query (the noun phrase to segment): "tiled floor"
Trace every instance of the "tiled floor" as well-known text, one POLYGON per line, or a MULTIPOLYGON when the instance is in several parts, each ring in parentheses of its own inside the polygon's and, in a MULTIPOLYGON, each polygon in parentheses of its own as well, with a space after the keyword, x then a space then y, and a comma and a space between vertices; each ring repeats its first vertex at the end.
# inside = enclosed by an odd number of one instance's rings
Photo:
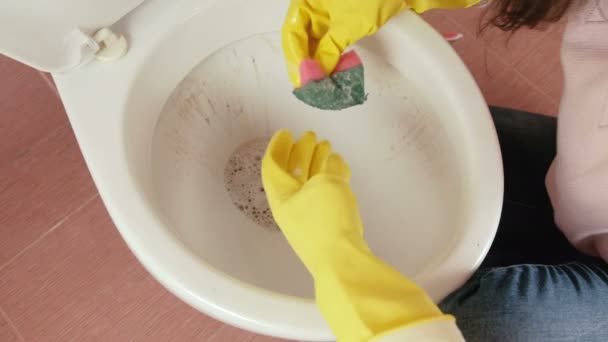
MULTIPOLYGON (((37 72, 0 56, 0 341, 277 341, 223 325, 195 311, 164 290, 138 263, 124 244, 107 215, 88 173, 59 100, 37 72)), ((424 17, 444 33, 462 32, 466 38, 453 44, 473 73, 489 103, 555 115, 560 97, 562 81, 558 53, 563 25, 559 24, 543 32, 523 31, 512 37, 507 45, 507 35, 491 29, 483 37, 477 37, 480 10, 462 11, 429 13, 424 17)))

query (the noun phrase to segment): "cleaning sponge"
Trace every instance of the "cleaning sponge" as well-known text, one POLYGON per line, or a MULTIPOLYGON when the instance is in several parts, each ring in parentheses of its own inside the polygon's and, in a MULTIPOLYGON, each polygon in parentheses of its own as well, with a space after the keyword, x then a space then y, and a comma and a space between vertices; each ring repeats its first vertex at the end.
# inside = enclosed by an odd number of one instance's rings
POLYGON ((327 110, 339 110, 364 103, 367 97, 364 86, 364 69, 360 59, 356 52, 352 51, 343 55, 335 70, 330 76, 326 76, 315 61, 311 60, 307 60, 302 63, 300 67, 300 72, 303 86, 296 88, 293 92, 296 97, 303 102, 316 108, 327 110))

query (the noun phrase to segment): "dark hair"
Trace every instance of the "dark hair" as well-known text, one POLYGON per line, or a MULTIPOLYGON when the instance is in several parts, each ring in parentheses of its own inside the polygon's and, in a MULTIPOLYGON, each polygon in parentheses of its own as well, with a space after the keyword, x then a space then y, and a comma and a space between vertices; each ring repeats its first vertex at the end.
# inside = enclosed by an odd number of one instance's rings
POLYGON ((486 25, 493 25, 505 31, 515 31, 523 27, 534 28, 543 23, 559 21, 573 4, 574 0, 492 0, 490 6, 493 8, 487 13, 491 16, 486 25))

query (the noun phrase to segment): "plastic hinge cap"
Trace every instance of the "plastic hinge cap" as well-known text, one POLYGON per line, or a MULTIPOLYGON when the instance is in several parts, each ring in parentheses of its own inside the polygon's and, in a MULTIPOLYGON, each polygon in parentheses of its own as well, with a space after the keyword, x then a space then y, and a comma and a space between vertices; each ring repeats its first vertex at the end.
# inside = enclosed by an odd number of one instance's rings
POLYGON ((99 46, 99 50, 95 54, 96 59, 102 62, 110 62, 118 60, 127 54, 128 48, 128 43, 126 39, 123 35, 117 34, 107 28, 102 28, 93 35, 93 38, 99 46))

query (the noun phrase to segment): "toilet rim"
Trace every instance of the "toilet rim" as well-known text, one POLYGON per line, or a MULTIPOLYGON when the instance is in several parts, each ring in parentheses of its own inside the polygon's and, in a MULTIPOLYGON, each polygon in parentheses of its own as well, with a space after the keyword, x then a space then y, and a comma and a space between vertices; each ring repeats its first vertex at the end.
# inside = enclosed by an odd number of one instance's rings
MULTIPOLYGON (((134 254, 155 278, 173 293, 198 309, 220 320, 249 330, 288 338, 296 336, 310 340, 324 340, 331 338, 331 334, 312 301, 282 295, 251 287, 209 266, 192 254, 165 226, 143 194, 138 191, 139 186, 129 166, 131 161, 125 146, 123 114, 130 95, 130 89, 147 57, 157 47, 155 38, 135 40, 132 50, 125 60, 113 66, 96 64, 78 71, 63 75, 54 75, 55 79, 86 161, 106 206, 118 229, 134 254), (96 85, 108 91, 104 102, 82 85, 91 85, 92 80, 99 80, 96 85), (258 307, 263 302, 268 309, 258 307), (116 85, 115 79, 125 80, 116 85)), ((502 165, 496 137, 489 114, 479 110, 486 105, 468 71, 441 37, 414 14, 408 12, 390 22, 378 36, 379 40, 393 40, 397 34, 405 44, 421 47, 414 52, 430 60, 443 62, 440 72, 451 71, 444 77, 449 84, 461 84, 447 100, 461 112, 475 112, 478 117, 468 119, 465 125, 476 134, 466 137, 470 140, 473 170, 481 175, 479 170, 498 176, 471 186, 482 195, 475 197, 479 208, 484 201, 498 206, 476 216, 472 224, 478 229, 467 231, 463 239, 474 245, 481 243, 477 259, 472 261, 464 247, 456 248, 450 257, 437 267, 435 272, 458 277, 457 282, 464 282, 485 256, 497 227, 502 199, 502 165), (479 140, 496 143, 475 144, 479 140), (405 34, 414 29, 419 35, 405 34), (471 89, 476 89, 474 96, 469 93, 471 89), (492 227, 482 228, 481 223, 492 227)), ((190 18, 192 13, 171 11, 175 6, 152 0, 123 24, 131 35, 138 37, 166 37, 178 22, 190 18), (159 24, 152 27, 139 26, 132 24, 145 19, 155 18, 159 24)), ((432 274, 422 274, 416 280, 423 283, 446 281, 434 279, 432 274)), ((276 5, 275 14, 280 19, 283 9, 276 5)), ((230 4, 241 4, 245 1, 233 0, 230 4)), ((259 1, 268 4, 277 4, 272 0, 259 1)), ((441 297, 446 293, 438 293, 434 297, 441 297)))

